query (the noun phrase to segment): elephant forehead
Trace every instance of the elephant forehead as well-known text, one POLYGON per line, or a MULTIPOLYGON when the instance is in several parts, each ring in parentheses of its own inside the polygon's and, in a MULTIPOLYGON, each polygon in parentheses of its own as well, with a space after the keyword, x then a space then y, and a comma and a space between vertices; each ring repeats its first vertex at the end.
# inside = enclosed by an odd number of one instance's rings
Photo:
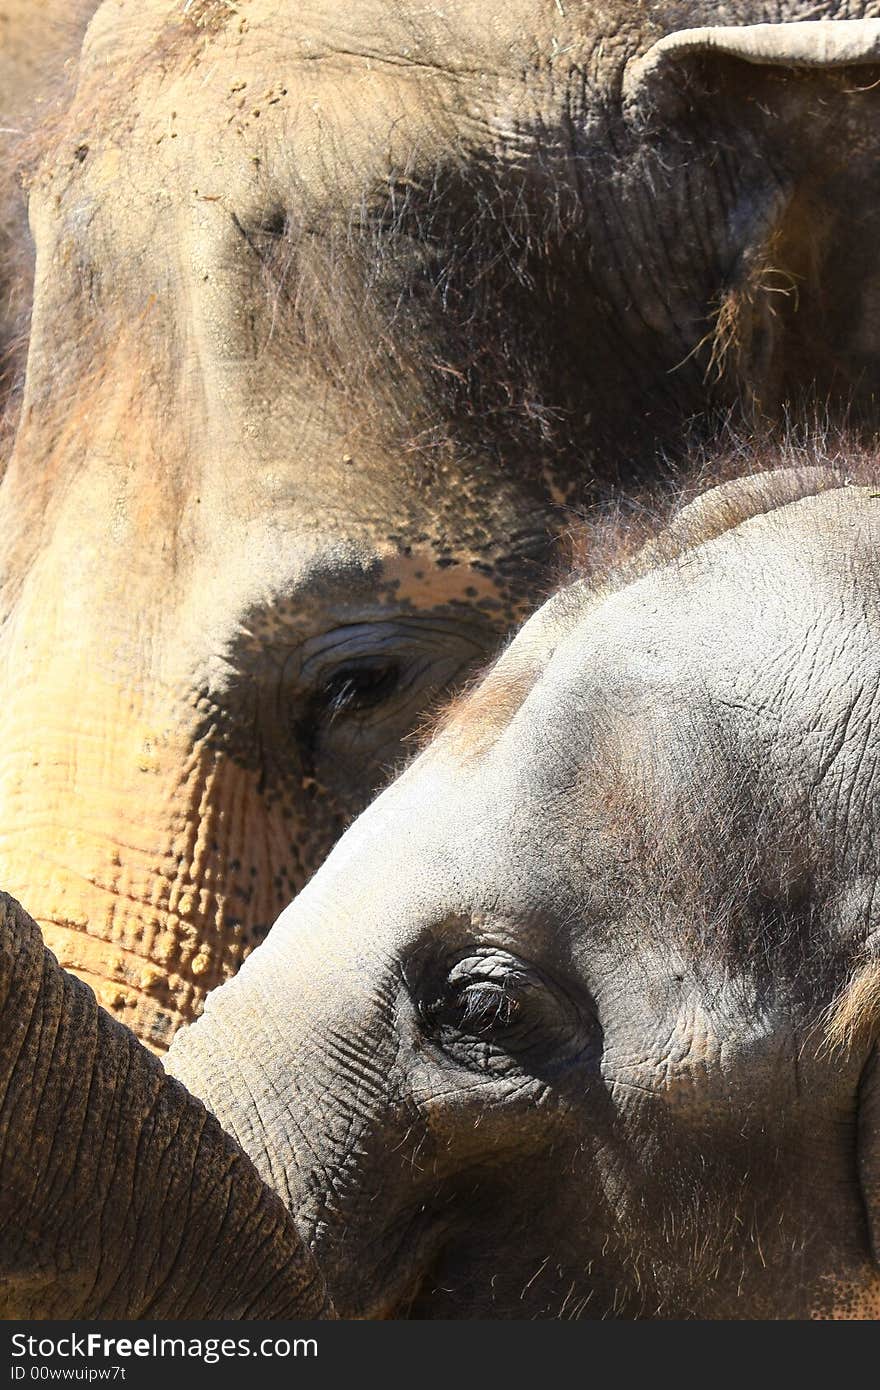
POLYGON ((600 601, 579 585, 559 597, 537 623, 532 622, 421 763, 415 763, 393 794, 400 809, 436 788, 434 822, 445 825, 458 857, 530 901, 559 894, 563 881, 576 892, 614 892, 615 874, 639 841, 651 842, 651 853, 637 858, 644 882, 658 884, 672 870, 661 849, 693 842, 688 862, 676 853, 674 865, 696 894, 711 884, 718 901, 731 887, 715 864, 718 826, 728 818, 727 839, 744 851, 766 835, 773 843, 805 815, 827 823, 866 803, 877 755, 873 733, 880 680, 876 637, 875 504, 862 489, 795 503, 776 516, 755 519, 600 601), (490 739, 476 743, 467 722, 494 723, 490 739))
MULTIPOLYGON (((205 0, 146 0, 112 0, 99 8, 84 45, 81 72, 86 79, 97 73, 107 79, 107 65, 144 53, 160 54, 165 75, 185 81, 216 132, 226 114, 203 97, 215 72, 237 73, 233 107, 244 120, 275 117, 296 107, 303 92, 314 95, 316 85, 326 83, 328 93, 345 91, 345 104, 326 108, 342 121, 353 100, 361 108, 379 107, 390 99, 415 106, 430 90, 440 105, 465 86, 471 99, 470 118, 478 121, 486 114, 480 100, 504 90, 516 104, 515 92, 540 87, 542 62, 553 49, 547 42, 554 29, 580 40, 559 58, 585 57, 593 42, 582 33, 589 26, 560 23, 564 17, 531 0, 457 5, 448 9, 365 0, 341 7, 331 0, 303 6, 291 0, 249 0, 234 13, 224 0, 215 0, 212 22, 205 17, 205 0)), ((145 71, 156 73, 161 65, 151 62, 145 71)))
MULTIPOLYGON (((461 251, 454 206, 433 181, 445 152, 463 159, 460 123, 468 121, 465 102, 426 95, 419 84, 448 81, 413 49, 407 62, 378 63, 382 27, 410 31, 392 6, 355 6, 366 36, 360 48, 339 40, 348 68, 310 51, 312 18, 297 6, 248 4, 234 23, 214 26, 226 7, 116 4, 104 5, 92 27, 76 99, 48 153, 32 192, 33 220, 47 274, 38 281, 33 382, 44 364, 38 345, 90 334, 89 351, 70 352, 69 377, 81 397, 88 365, 108 359, 95 387, 101 409, 90 408, 88 433, 123 408, 115 399, 132 380, 155 382, 142 432, 187 456, 189 471, 205 460, 202 502, 241 516, 255 495, 273 506, 315 501, 330 529, 329 508, 388 516, 392 538, 418 513, 434 516, 446 506, 442 529, 460 534, 462 521, 499 536, 512 528, 484 480, 490 470, 507 498, 523 489, 502 470, 460 466, 464 449, 449 401, 471 423, 459 345, 439 341, 429 286, 444 269, 432 263, 437 238, 461 251), (435 238, 417 235, 422 196, 439 216, 435 238), (168 29, 172 51, 192 49, 186 62, 166 61, 156 35, 168 29), (395 198, 406 198, 416 222, 401 231, 395 198), (180 444, 166 443, 168 419, 176 414, 180 444), (398 315, 395 303, 418 306, 398 315)), ((501 235, 464 200, 461 215, 474 242, 501 235)), ((529 71, 500 44, 512 88, 535 91, 529 71)), ((326 50, 343 13, 315 10, 314 25, 326 50)), ((141 416, 148 391, 139 386, 141 416)), ((501 80, 487 65, 485 81, 501 80)))
POLYGON ((593 710, 593 720, 573 720, 592 733, 597 717, 601 727, 613 729, 615 720, 647 719, 653 732, 656 715, 723 708, 726 718, 760 721, 769 716, 778 734, 789 720, 793 732, 848 707, 856 686, 870 694, 876 689, 878 672, 873 614, 878 582, 873 558, 880 529, 880 511, 868 490, 854 488, 798 501, 767 515, 753 518, 602 599, 576 586, 558 609, 567 630, 555 646, 547 633, 548 662, 510 727, 525 729, 593 710), (583 607, 583 620, 573 624, 566 611, 583 607))
POLYGON ((503 7, 470 32, 467 5, 432 33, 427 10, 403 17, 390 5, 325 6, 303 16, 300 6, 250 3, 242 23, 219 31, 184 24, 180 6, 118 4, 114 0, 99 11, 84 49, 77 97, 60 130, 47 133, 54 193, 66 183, 75 192, 66 212, 80 244, 98 240, 103 226, 133 246, 149 246, 171 218, 196 275, 214 279, 236 244, 230 232, 264 245, 263 225, 285 204, 312 219, 306 234, 323 236, 335 210, 341 240, 355 232, 373 197, 399 176, 403 197, 411 199, 418 179, 436 190, 462 160, 500 153, 511 171, 565 108, 560 86, 538 60, 544 43, 512 25, 503 7))
MULTIPOLYGON (((55 181, 73 181, 84 204, 77 217, 79 240, 90 232, 95 212, 120 235, 149 244, 167 217, 184 209, 198 243, 195 260, 211 259, 214 271, 232 206, 245 235, 283 203, 313 203, 313 235, 334 204, 342 216, 340 233, 351 234, 371 193, 399 174, 403 198, 412 198, 419 179, 443 195, 443 180, 470 158, 503 155, 500 169, 518 178, 521 163, 540 143, 558 178, 566 176, 566 141, 554 132, 570 117, 568 92, 576 65, 587 66, 598 41, 598 26, 579 24, 533 0, 437 8, 362 0, 347 6, 252 0, 244 7, 163 0, 114 0, 102 6, 90 28, 79 71, 78 93, 58 141, 49 133, 55 181)), ((620 25, 601 42, 605 62, 620 40, 620 25)))
MULTIPOLYGON (((378 65, 388 62, 405 70, 433 69, 441 73, 488 76, 505 66, 514 69, 522 53, 537 57, 549 32, 561 34, 586 27, 577 15, 568 24, 562 5, 549 13, 537 0, 495 0, 444 7, 389 0, 356 0, 343 7, 330 0, 240 0, 236 5, 224 0, 111 0, 100 7, 90 29, 85 56, 94 62, 134 43, 154 43, 162 35, 166 53, 188 60, 205 52, 215 58, 227 51, 265 56, 267 50, 316 62, 356 57, 378 65)), ((614 26, 617 31, 633 27, 624 23, 614 26)))

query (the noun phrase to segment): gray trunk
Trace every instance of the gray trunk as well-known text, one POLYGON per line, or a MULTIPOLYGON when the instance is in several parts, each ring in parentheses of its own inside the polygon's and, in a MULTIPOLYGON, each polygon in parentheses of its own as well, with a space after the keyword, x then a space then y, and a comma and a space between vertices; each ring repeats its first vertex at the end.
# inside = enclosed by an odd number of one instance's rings
POLYGON ((0 893, 0 1316, 7 1318, 307 1318, 332 1316, 321 1277, 279 1199, 267 1188, 234 1140, 128 1031, 97 1006, 92 990, 61 970, 43 944, 38 928, 12 899, 0 893))

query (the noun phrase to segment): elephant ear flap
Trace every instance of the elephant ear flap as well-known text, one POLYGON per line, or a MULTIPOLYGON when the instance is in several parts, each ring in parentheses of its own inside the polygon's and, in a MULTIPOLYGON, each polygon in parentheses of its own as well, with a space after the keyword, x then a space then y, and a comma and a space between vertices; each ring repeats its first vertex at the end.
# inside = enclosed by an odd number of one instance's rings
POLYGON ((622 80, 623 114, 641 158, 656 183, 661 177, 684 193, 683 225, 688 226, 693 207, 704 206, 708 241, 721 249, 723 276, 706 342, 711 344, 707 372, 759 415, 779 416, 788 406, 801 410, 805 395, 853 418, 875 407, 876 364, 880 353, 880 269, 876 252, 880 231, 880 19, 864 19, 699 27, 668 33, 626 67, 622 80), (649 165, 653 154, 663 160, 659 168, 649 165))
POLYGON ((822 70, 880 64, 880 20, 826 20, 734 26, 707 26, 676 31, 662 37, 626 70, 623 82, 624 107, 633 115, 640 109, 665 114, 680 101, 701 59, 730 59, 757 66, 822 70))

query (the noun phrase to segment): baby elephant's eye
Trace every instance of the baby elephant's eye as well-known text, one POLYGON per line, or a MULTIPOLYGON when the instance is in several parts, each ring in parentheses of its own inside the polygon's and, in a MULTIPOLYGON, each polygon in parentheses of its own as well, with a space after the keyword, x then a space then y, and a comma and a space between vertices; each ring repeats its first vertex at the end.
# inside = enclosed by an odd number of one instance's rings
POLYGON ((539 969, 503 950, 487 946, 475 949, 452 964, 437 962, 438 972, 429 971, 409 984, 424 1031, 450 1060, 470 1068, 499 1074, 512 1068, 548 1076, 573 1065, 596 1049, 597 1031, 595 1016, 589 1006, 582 1009, 571 995, 539 969))
POLYGON ((510 988, 505 988, 504 984, 487 981, 468 985, 458 991, 447 1003, 445 1012, 452 1015, 461 1031, 479 1037, 492 1035, 512 1027, 522 1011, 522 1002, 510 988))
POLYGON ((527 994, 534 989, 534 985, 512 959, 495 953, 461 959, 422 1006, 422 1016, 430 1031, 438 1035, 451 1033, 476 1039, 487 1040, 509 1034, 522 1022, 527 1006, 527 994))

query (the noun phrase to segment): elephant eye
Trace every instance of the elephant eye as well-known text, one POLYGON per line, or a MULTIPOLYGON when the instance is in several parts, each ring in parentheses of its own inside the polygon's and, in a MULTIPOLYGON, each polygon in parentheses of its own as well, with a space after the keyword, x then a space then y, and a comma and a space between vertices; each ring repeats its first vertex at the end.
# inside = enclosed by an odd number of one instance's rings
POLYGON ((459 962, 451 971, 442 985, 422 1006, 423 1018, 430 1031, 439 1036, 455 1035, 486 1041, 494 1039, 501 1043, 510 1038, 523 1023, 535 985, 524 972, 516 968, 513 961, 502 960, 496 957, 472 957, 459 962))
POLYGON ((448 1022, 454 1023, 463 1032, 479 1038, 494 1035, 513 1026, 521 1013, 522 1001, 502 985, 490 981, 464 986, 445 1005, 443 1010, 448 1022))
POLYGON ((400 668, 396 662, 344 666, 333 673, 324 684, 320 693, 321 702, 330 718, 331 722, 342 715, 366 711, 378 705, 388 698, 398 687, 400 679, 400 668))
POLYGON ((425 1033, 448 1058, 471 1069, 498 1074, 509 1068, 550 1075, 572 1066, 596 1049, 599 1032, 591 1005, 581 1008, 571 995, 537 968, 503 950, 488 946, 471 951, 450 966, 439 961, 417 967, 413 978, 405 976, 425 1033))

